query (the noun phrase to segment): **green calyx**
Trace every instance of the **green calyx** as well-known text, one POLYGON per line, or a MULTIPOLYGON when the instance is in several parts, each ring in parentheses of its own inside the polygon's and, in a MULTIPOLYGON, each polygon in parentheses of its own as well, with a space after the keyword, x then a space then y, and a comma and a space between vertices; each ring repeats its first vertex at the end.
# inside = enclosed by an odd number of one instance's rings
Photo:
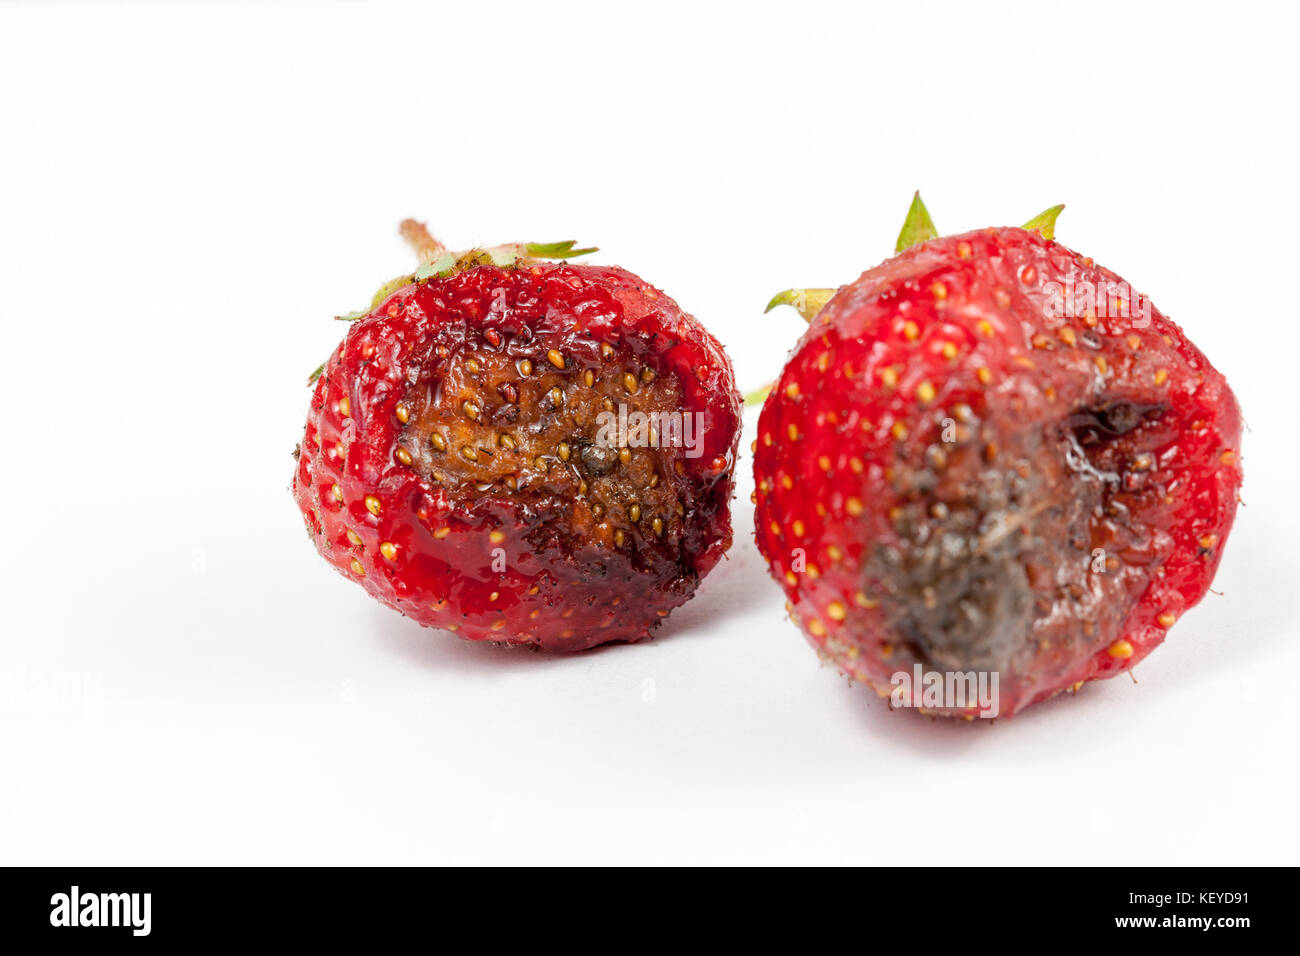
MULTIPOLYGON (((454 274, 481 265, 490 265, 502 268, 517 268, 548 260, 566 260, 598 251, 598 247, 578 247, 575 240, 541 243, 515 243, 486 248, 477 248, 462 252, 452 252, 431 236, 423 223, 408 219, 400 223, 399 232, 421 259, 421 264, 415 271, 394 278, 382 284, 372 297, 368 307, 334 317, 339 321, 354 322, 365 317, 393 293, 404 286, 454 274)), ((310 377, 308 384, 314 384, 320 377, 325 367, 323 363, 310 377)))
MULTIPOLYGON (((895 254, 900 253, 906 249, 939 237, 939 233, 917 190, 914 196, 895 246, 895 254)), ((1036 231, 1045 239, 1054 240, 1056 220, 1065 207, 1064 204, 1058 204, 1043 211, 1020 227, 1029 231, 1036 231)))
POLYGON ((429 235, 424 225, 407 219, 401 226, 400 232, 421 258, 421 264, 414 272, 401 275, 383 284, 375 293, 368 308, 338 318, 349 322, 362 318, 398 289, 410 284, 449 275, 481 265, 491 265, 503 268, 521 267, 538 261, 569 259, 598 251, 597 247, 578 247, 575 240, 545 243, 515 243, 486 248, 477 248, 462 252, 449 251, 429 235))
POLYGON ((810 323, 835 293, 838 289, 822 288, 812 288, 808 289, 788 289, 775 295, 769 302, 764 311, 769 312, 779 306, 786 305, 795 308, 804 319, 810 323))
POLYGON ((413 274, 413 281, 420 281, 449 275, 481 265, 490 265, 503 268, 519 267, 540 260, 561 260, 589 254, 599 250, 595 247, 576 248, 575 240, 547 243, 516 243, 487 248, 476 248, 462 253, 444 252, 434 259, 423 263, 413 274))
MULTIPOLYGON (((939 233, 918 191, 914 195, 895 245, 895 254, 939 237, 939 233)), ((788 305, 796 309, 807 322, 811 323, 816 316, 837 290, 831 289, 789 289, 779 293, 771 299, 764 311, 768 312, 780 305, 788 305)), ((1045 210, 1025 223, 1021 228, 1039 233, 1044 239, 1054 240, 1056 220, 1064 208, 1062 203, 1045 210)))
POLYGON ((900 253, 906 249, 938 237, 939 233, 917 190, 914 195, 895 245, 895 254, 900 253))
POLYGON ((1053 240, 1055 235, 1055 225, 1058 217, 1065 207, 1064 204, 1058 204, 1045 210, 1025 223, 1023 228, 1029 231, 1037 231, 1045 240, 1053 240))

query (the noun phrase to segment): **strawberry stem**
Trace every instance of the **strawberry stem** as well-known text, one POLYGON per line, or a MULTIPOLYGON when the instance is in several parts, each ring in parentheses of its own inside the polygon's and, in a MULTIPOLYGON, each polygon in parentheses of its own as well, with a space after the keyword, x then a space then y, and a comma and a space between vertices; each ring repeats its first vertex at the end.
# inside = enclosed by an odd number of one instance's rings
POLYGON ((416 253, 422 263, 430 262, 447 252, 446 247, 432 236, 428 230, 426 224, 408 218, 402 221, 399 226, 399 231, 401 235, 416 253))

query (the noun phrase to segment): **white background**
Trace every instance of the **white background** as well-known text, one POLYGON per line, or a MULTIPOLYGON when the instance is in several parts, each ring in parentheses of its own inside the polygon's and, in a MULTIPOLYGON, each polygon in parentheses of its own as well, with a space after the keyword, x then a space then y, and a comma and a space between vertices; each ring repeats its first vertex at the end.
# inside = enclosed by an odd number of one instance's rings
POLYGON ((0 488, 0 863, 475 862, 1296 863, 1297 561, 1296 99, 1295 4, 1108 5, 740 4, 454 4, 447 7, 12 5, 0 7, 0 389, 3 452, 0 488), (745 390, 772 379, 801 328, 795 313, 761 315, 778 288, 845 283, 889 254, 912 190, 920 187, 941 231, 1020 222, 1054 202, 1067 202, 1057 238, 1117 270, 1183 326, 1234 384, 1247 418, 1245 501, 1212 594, 1135 673, 992 724, 951 725, 897 712, 820 664, 783 612, 752 543, 747 423, 732 556, 648 644, 561 658, 475 645, 415 625, 373 602, 314 555, 287 489, 309 398, 304 379, 342 335, 332 316, 361 306, 378 283, 410 265, 395 222, 415 214, 452 245, 577 238, 664 288, 727 343, 745 390))

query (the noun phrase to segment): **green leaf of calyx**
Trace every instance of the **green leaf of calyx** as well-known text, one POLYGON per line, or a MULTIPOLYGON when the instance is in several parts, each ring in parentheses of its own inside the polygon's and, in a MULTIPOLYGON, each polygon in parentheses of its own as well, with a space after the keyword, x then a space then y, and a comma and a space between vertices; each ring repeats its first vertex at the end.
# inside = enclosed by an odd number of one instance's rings
POLYGON ((592 247, 574 248, 576 240, 569 240, 560 242, 544 243, 525 243, 525 249, 528 256, 536 258, 559 259, 566 259, 589 254, 598 251, 598 247, 592 247))
POLYGON ((764 404, 763 403, 772 390, 772 384, 745 394, 743 398, 743 403, 746 407, 764 404))
POLYGON ((914 196, 896 243, 895 253, 901 253, 906 249, 938 237, 939 234, 917 190, 914 196))
POLYGON ((360 309, 343 315, 335 316, 336 321, 354 322, 359 320, 367 315, 370 310, 364 309, 360 309))
POLYGON ((1026 222, 1022 228, 1029 231, 1037 231, 1045 239, 1054 240, 1056 219, 1065 207, 1062 203, 1049 208, 1026 222))
POLYGON ((323 363, 310 374, 307 384, 310 386, 315 384, 321 377, 325 369, 327 363, 323 363))
POLYGON ((433 260, 422 264, 413 275, 414 281, 420 281, 448 273, 456 266, 458 256, 453 253, 444 253, 433 260))
POLYGON ((795 309, 809 324, 838 290, 825 288, 813 288, 811 289, 788 289, 777 294, 768 303, 764 311, 769 312, 780 305, 788 305, 795 309))
POLYGON ((399 289, 417 280, 414 274, 408 274, 394 278, 383 284, 375 293, 371 300, 370 309, 374 310, 391 294, 399 289))

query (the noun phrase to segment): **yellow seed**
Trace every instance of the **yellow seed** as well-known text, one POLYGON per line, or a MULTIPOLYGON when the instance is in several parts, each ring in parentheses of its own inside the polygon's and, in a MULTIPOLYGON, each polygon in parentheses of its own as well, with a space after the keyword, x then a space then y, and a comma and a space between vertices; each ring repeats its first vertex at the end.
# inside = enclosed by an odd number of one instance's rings
POLYGON ((380 501, 375 495, 367 495, 364 500, 365 507, 373 515, 378 516, 383 508, 380 501))
POLYGON ((957 250, 957 254, 959 258, 964 259, 969 258, 972 253, 972 246, 967 242, 963 241, 958 243, 957 250))
POLYGON ((895 423, 891 428, 891 433, 894 437, 896 439, 901 441, 907 438, 908 431, 904 423, 900 421, 895 423))
POLYGON ((1162 368, 1156 371, 1154 375, 1154 382, 1156 386, 1164 386, 1168 380, 1168 371, 1162 368))
POLYGON ((941 349, 941 353, 944 357, 946 359, 951 361, 957 357, 958 351, 957 346, 951 342, 943 342, 941 349))
POLYGON ((502 433, 498 437, 498 445, 509 450, 513 450, 517 448, 517 444, 511 435, 502 433))
POLYGON ((350 400, 346 396, 339 399, 337 406, 339 413, 342 417, 350 417, 350 400))
POLYGON ((492 624, 490 629, 493 631, 499 631, 503 629, 506 625, 505 620, 497 620, 492 624))
POLYGON ((529 359, 525 358, 525 359, 520 360, 517 367, 521 374, 525 376, 531 375, 533 370, 533 364, 529 359))
POLYGON ((1217 542, 1217 535, 1213 534, 1207 534, 1200 537, 1198 542, 1201 548, 1208 551, 1214 547, 1217 542))
POLYGON ((1167 611, 1158 616, 1157 621, 1160 625, 1166 629, 1173 626, 1177 619, 1176 615, 1172 612, 1167 611))
POLYGON ((443 436, 439 433, 431 433, 430 441, 436 450, 441 452, 445 452, 447 448, 447 443, 443 436))
POLYGON ((909 320, 904 323, 903 328, 903 335, 909 340, 914 340, 918 338, 919 334, 919 328, 915 322, 909 320))
POLYGON ((856 497, 849 497, 845 503, 846 511, 853 516, 858 516, 862 514, 864 510, 863 502, 856 497))
POLYGON ((614 355, 615 351, 612 345, 608 343, 602 343, 600 349, 603 358, 608 359, 614 355))
POLYGON ((855 603, 866 609, 871 609, 878 606, 878 601, 871 599, 863 591, 857 591, 854 597, 855 603))
POLYGON ((1099 372, 1104 375, 1108 372, 1108 364, 1106 358, 1103 356, 1095 356, 1094 363, 1099 372))
POLYGON ((339 485, 337 483, 332 485, 331 490, 331 495, 335 501, 342 502, 343 500, 343 493, 339 485))
POLYGON ((564 400, 564 396, 562 390, 558 387, 553 387, 548 394, 552 405, 557 408, 563 404, 564 400))
POLYGON ((401 464, 408 467, 412 465, 413 459, 409 451, 404 446, 398 446, 395 452, 395 456, 401 464))
POLYGON ((825 472, 829 472, 833 466, 831 460, 827 455, 822 455, 817 458, 818 467, 825 472))
POLYGON ((825 627, 819 619, 813 618, 807 625, 809 632, 818 637, 824 637, 827 632, 825 627))
POLYGON ((832 620, 839 621, 843 621, 846 617, 847 612, 845 607, 840 601, 835 601, 827 606, 827 614, 832 620))
POLYGON ((798 397, 800 390, 798 384, 794 382, 789 383, 784 390, 787 397, 793 399, 798 397))
POLYGON ((471 358, 466 361, 466 368, 472 373, 477 373, 481 371, 481 367, 477 360, 473 358, 471 358))
POLYGON ((805 532, 805 526, 802 520, 798 519, 794 519, 791 526, 793 534, 797 537, 802 537, 805 532))
POLYGON ((365 570, 360 561, 354 558, 351 562, 350 565, 352 571, 359 576, 365 576, 365 570))
POLYGON ((489 595, 489 601, 494 602, 498 600, 499 596, 499 592, 495 591, 489 595))
POLYGON ((481 407, 470 401, 465 401, 462 406, 465 415, 471 419, 477 421, 481 415, 481 407))
POLYGON ((440 540, 446 538, 450 533, 450 527, 441 527, 433 531, 432 536, 436 539, 440 540))
POLYGON ((504 532, 497 530, 490 532, 489 538, 491 543, 498 544, 504 541, 506 536, 504 532))
POLYGON ((930 286, 930 290, 935 299, 940 300, 946 299, 947 293, 946 286, 940 282, 935 282, 930 286))
POLYGON ((363 545, 363 541, 359 535, 352 529, 348 529, 346 534, 349 541, 353 546, 360 547, 363 545))
POLYGON ((598 521, 604 516, 604 508, 599 502, 591 504, 591 511, 594 519, 598 521))
POLYGON ((1067 326, 1061 329, 1058 335, 1061 341, 1067 345, 1072 346, 1076 345, 1077 340, 1075 332, 1072 328, 1067 326))
POLYGON ((979 332, 987 337, 992 337, 994 334, 994 330, 991 324, 986 320, 980 320, 977 324, 977 328, 979 332))
POLYGON ((792 587, 798 585, 798 576, 793 572, 787 570, 784 574, 785 581, 792 587))
POLYGON ((566 442, 560 442, 557 447, 557 453, 561 460, 566 462, 569 461, 571 453, 571 448, 566 442))
POLYGON ((1131 657, 1134 653, 1134 649, 1131 643, 1125 639, 1118 639, 1108 647, 1108 654, 1113 657, 1120 659, 1126 659, 1131 657))
POLYGON ((619 457, 620 463, 625 465, 631 462, 631 450, 625 447, 619 450, 619 457))
POLYGON ((467 460, 475 462, 479 460, 479 456, 477 450, 471 447, 465 447, 461 449, 461 455, 467 460))
POLYGON ((622 547, 625 542, 625 537, 624 532, 621 530, 616 530, 614 538, 616 547, 622 547))
POLYGON ((928 381, 923 381, 917 388, 917 397, 921 402, 926 403, 933 401, 936 396, 936 392, 934 386, 928 381))
POLYGON ((399 421, 403 423, 408 423, 410 416, 410 411, 409 406, 405 403, 399 402, 395 407, 395 414, 399 421))
POLYGON ((557 350, 552 349, 547 352, 546 357, 548 361, 556 368, 561 370, 565 368, 565 356, 557 350))
POLYGON ((986 367, 980 367, 977 371, 977 377, 981 383, 981 384, 986 385, 990 384, 992 380, 992 372, 986 367))
POLYGON ((641 509, 639 504, 633 503, 628 510, 628 516, 630 521, 634 523, 639 522, 641 515, 641 509))
POLYGON ((827 547, 827 555, 831 560, 833 562, 839 562, 843 557, 843 552, 841 548, 833 544, 827 547))
POLYGON ((397 553, 397 548, 392 542, 382 542, 379 547, 381 553, 384 558, 390 561, 394 559, 397 553))
POLYGON ((898 379, 898 375, 897 371, 892 365, 882 370, 881 377, 883 384, 888 388, 892 388, 896 387, 898 379))
POLYGON ((585 370, 583 380, 586 387, 592 387, 594 383, 594 373, 590 370, 585 370))
POLYGON ((655 517, 652 521, 652 528, 656 536, 661 536, 663 532, 664 528, 663 522, 659 517, 655 517))
POLYGON ((641 379, 642 383, 649 384, 655 379, 655 373, 653 369, 646 367, 641 371, 641 379))
POLYGON ((632 373, 628 372, 624 374, 622 379, 625 390, 630 394, 635 394, 638 388, 637 378, 632 373))

